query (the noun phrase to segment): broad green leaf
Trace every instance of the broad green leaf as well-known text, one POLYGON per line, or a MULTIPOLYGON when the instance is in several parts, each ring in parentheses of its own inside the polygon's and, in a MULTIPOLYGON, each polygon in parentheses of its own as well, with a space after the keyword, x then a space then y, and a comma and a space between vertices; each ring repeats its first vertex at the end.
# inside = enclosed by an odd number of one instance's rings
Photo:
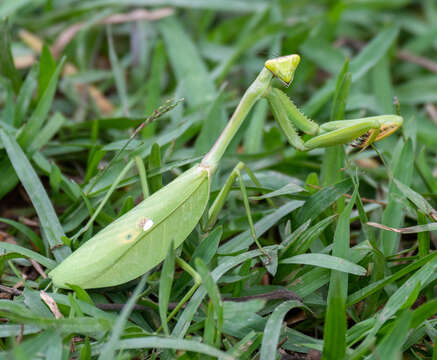
POLYGON ((47 359, 59 360, 63 360, 63 340, 61 336, 57 333, 56 332, 48 342, 47 341, 48 345, 47 350, 46 349, 45 355, 47 359))

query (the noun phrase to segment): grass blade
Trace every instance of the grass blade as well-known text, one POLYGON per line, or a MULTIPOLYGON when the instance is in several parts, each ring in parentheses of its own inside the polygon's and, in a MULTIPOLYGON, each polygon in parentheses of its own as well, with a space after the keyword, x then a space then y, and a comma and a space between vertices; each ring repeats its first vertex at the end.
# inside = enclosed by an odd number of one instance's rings
POLYGON ((195 261, 196 268, 198 272, 202 279, 202 283, 207 291, 210 298, 213 304, 213 308, 217 319, 217 330, 221 332, 223 329, 223 304, 219 290, 217 285, 211 275, 206 265, 201 258, 196 258, 195 261))
MULTIPOLYGON (((344 359, 346 355, 346 332, 347 328, 346 317, 346 300, 348 289, 348 277, 347 273, 336 271, 331 271, 331 275, 330 284, 328 292, 327 306, 324 330, 324 342, 323 346, 322 359, 344 359)), ((335 231, 333 249, 333 255, 341 257, 343 262, 349 257, 350 225, 350 216, 357 194, 357 189, 355 189, 352 199, 341 214, 335 231)))
POLYGON ((299 211, 296 218, 299 225, 303 224, 303 223, 309 219, 314 219, 330 206, 348 191, 352 186, 352 182, 350 179, 346 179, 338 183, 322 189, 310 197, 305 203, 299 211))
POLYGON ((163 265, 159 285, 159 312, 161 320, 162 327, 166 335, 169 335, 169 330, 167 320, 167 313, 173 280, 175 264, 175 255, 174 246, 172 242, 169 247, 168 253, 163 265))
MULTIPOLYGON (((393 171, 393 178, 396 179, 406 185, 409 185, 412 179, 414 155, 413 147, 411 139, 408 139, 402 149, 402 151, 393 171)), ((391 227, 398 227, 401 223, 403 216, 403 206, 398 202, 397 197, 401 194, 395 183, 391 182, 389 190, 389 202, 382 216, 382 224, 391 227)), ((381 249, 386 256, 394 254, 397 250, 399 246, 399 238, 397 234, 393 232, 383 232, 381 235, 381 249)))
POLYGON ((66 258, 72 251, 62 243, 62 239, 65 235, 62 227, 46 192, 30 162, 16 141, 2 129, 0 129, 0 137, 5 147, 16 173, 27 192, 38 215, 42 229, 44 233, 44 237, 58 262, 66 258))
POLYGON ((20 246, 15 244, 11 244, 6 242, 0 242, 0 249, 4 249, 10 252, 15 252, 20 254, 28 258, 34 259, 36 261, 44 266, 49 269, 52 269, 57 266, 56 262, 50 259, 43 256, 38 253, 26 248, 20 246))
MULTIPOLYGON (((186 340, 178 338, 164 337, 149 336, 147 337, 126 339, 120 340, 117 346, 118 349, 157 349, 172 349, 182 351, 188 351, 198 353, 215 357, 221 360, 234 360, 234 357, 212 347, 193 340, 186 340)), ((95 346, 93 349, 93 355, 99 351, 100 346, 95 346)))
POLYGON ((264 334, 261 347, 261 351, 260 360, 275 360, 277 356, 277 347, 279 339, 282 323, 285 316, 292 308, 302 306, 302 304, 295 300, 291 300, 283 303, 277 306, 274 311, 269 318, 267 322, 264 330, 264 334))
MULTIPOLYGON (((15 67, 12 56, 10 42, 8 25, 7 21, 5 21, 3 16, 0 16, 1 19, 0 24, 0 53, 2 54, 0 58, 0 74, 10 80, 15 93, 18 94, 21 87, 21 77, 18 71, 15 67)), ((0 7, 0 13, 2 12, 0 7)))
POLYGON ((129 316, 132 311, 146 284, 148 273, 142 276, 140 281, 136 287, 133 293, 124 307, 121 313, 118 317, 112 329, 112 332, 109 341, 103 345, 103 348, 99 356, 99 360, 110 360, 115 359, 115 352, 119 347, 119 342, 124 328, 129 316))
POLYGON ((401 358, 402 354, 402 346, 407 337, 413 315, 413 313, 409 310, 404 310, 400 315, 395 322, 393 327, 389 333, 383 338, 376 348, 373 355, 370 359, 378 359, 397 360, 401 358))
POLYGON ((115 83, 117 88, 118 94, 120 98, 124 115, 128 116, 129 112, 129 109, 127 97, 127 88, 123 71, 115 50, 113 40, 111 28, 108 24, 106 29, 108 41, 109 52, 109 56, 112 70, 114 74, 115 83))
MULTIPOLYGON (((369 43, 366 46, 350 63, 350 71, 352 75, 352 82, 356 81, 366 74, 385 54, 389 49, 397 37, 399 32, 398 28, 392 27, 382 31, 369 43)), ((326 83, 311 99, 304 107, 304 112, 309 116, 314 116, 317 111, 326 103, 335 91, 335 80, 331 80, 326 83)))
POLYGON ((360 276, 364 276, 368 272, 364 268, 349 261, 336 256, 332 256, 324 254, 313 254, 304 254, 298 255, 288 258, 281 260, 280 264, 299 264, 310 265, 329 269, 352 274, 360 276))
POLYGON ((49 82, 43 94, 40 99, 36 108, 29 119, 25 127, 21 133, 17 140, 22 147, 26 149, 33 140, 35 136, 39 131, 43 124, 50 110, 52 103, 56 90, 60 73, 63 66, 65 62, 65 59, 62 59, 51 77, 49 82))
MULTIPOLYGON (((297 201, 293 200, 284 205, 277 209, 272 213, 266 216, 255 224, 254 228, 256 233, 258 237, 262 236, 265 232, 275 224, 282 218, 303 205, 305 203, 302 201, 297 201)), ((239 251, 248 248, 254 241, 249 229, 237 236, 220 247, 218 251, 219 254, 227 254, 239 251)))

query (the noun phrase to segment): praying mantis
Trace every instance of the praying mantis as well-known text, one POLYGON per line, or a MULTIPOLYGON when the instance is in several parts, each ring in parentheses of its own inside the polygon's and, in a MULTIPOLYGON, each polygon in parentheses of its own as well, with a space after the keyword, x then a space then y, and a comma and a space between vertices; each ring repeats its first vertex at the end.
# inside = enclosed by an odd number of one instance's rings
MULTIPOLYGON (((68 284, 78 285, 85 289, 115 286, 137 278, 163 261, 167 255, 170 243, 176 248, 180 246, 200 221, 207 207, 212 178, 228 146, 255 103, 262 98, 267 99, 275 118, 292 146, 302 151, 352 142, 354 146, 363 149, 395 132, 403 123, 402 117, 394 115, 385 115, 349 120, 331 121, 320 126, 302 113, 283 91, 273 86, 272 81, 275 77, 289 87, 300 61, 299 55, 293 54, 268 60, 255 80, 246 91, 227 125, 211 149, 199 163, 195 165, 96 234, 50 272, 49 276, 56 287, 69 288, 68 284), (304 142, 296 129, 314 137, 304 142)), ((214 224, 235 179, 239 178, 241 189, 245 191, 240 172, 245 168, 244 164, 239 163, 215 200, 207 213, 207 227, 211 228, 214 224)), ((253 237, 256 238, 246 196, 244 200, 253 237)), ((256 178, 248 171, 251 178, 256 182, 256 178)))

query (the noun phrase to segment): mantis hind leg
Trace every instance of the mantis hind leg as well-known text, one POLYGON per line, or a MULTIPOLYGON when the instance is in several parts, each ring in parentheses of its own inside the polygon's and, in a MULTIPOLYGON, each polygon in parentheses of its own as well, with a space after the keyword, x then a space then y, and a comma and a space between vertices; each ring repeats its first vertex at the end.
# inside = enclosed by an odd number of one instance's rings
MULTIPOLYGON (((258 240, 252 218, 246 187, 243 181, 241 172, 245 170, 256 186, 261 187, 260 183, 253 173, 243 162, 239 162, 229 176, 207 213, 207 218, 205 224, 202 228, 205 232, 211 229, 217 221, 220 212, 223 207, 227 197, 232 188, 233 185, 238 178, 239 185, 242 195, 251 235, 258 248, 268 257, 258 240)), ((271 199, 266 199, 273 208, 275 206, 271 199)))

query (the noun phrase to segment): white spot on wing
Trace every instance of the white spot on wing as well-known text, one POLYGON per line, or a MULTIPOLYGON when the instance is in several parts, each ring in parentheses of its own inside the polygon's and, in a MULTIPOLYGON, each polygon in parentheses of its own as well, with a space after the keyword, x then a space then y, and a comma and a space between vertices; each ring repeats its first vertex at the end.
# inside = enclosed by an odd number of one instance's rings
POLYGON ((147 231, 147 230, 151 229, 154 224, 153 220, 149 219, 148 219, 144 222, 143 227, 143 231, 147 231))

